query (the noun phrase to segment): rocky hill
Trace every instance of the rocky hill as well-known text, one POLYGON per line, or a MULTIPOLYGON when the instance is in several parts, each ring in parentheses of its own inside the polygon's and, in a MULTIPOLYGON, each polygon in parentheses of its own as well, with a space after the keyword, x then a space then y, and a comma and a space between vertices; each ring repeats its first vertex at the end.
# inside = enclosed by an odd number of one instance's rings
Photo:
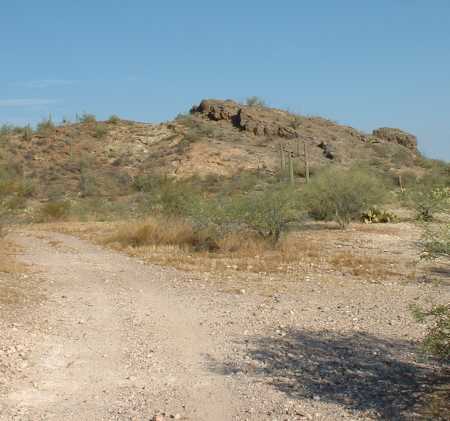
POLYGON ((77 122, 55 126, 49 122, 41 124, 37 130, 21 129, 4 129, 0 135, 0 158, 4 166, 34 181, 39 195, 82 192, 95 185, 100 194, 111 195, 128 192, 135 176, 158 172, 181 178, 206 175, 230 176, 245 171, 261 171, 268 174, 275 174, 280 171, 281 149, 286 157, 292 154, 296 175, 300 181, 304 174, 305 150, 312 172, 325 165, 351 165, 356 162, 374 166, 382 170, 394 172, 421 170, 423 159, 418 151, 415 137, 398 129, 382 128, 368 134, 320 117, 299 116, 288 112, 259 105, 248 106, 229 100, 204 100, 188 113, 177 117, 174 121, 158 124, 140 123, 113 118, 100 123, 89 117, 77 122))

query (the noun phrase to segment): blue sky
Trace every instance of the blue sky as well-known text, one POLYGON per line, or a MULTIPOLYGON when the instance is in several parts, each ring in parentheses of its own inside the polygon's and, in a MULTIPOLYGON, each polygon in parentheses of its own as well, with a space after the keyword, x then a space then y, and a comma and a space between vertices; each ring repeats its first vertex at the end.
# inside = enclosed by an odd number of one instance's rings
POLYGON ((418 135, 421 150, 428 156, 450 161, 450 0, 391 0, 365 1, 358 0, 274 1, 257 0, 216 2, 207 1, 95 0, 18 0, 1 4, 0 17, 0 121, 16 124, 35 123, 50 113, 54 119, 73 118, 77 112, 91 112, 101 119, 113 114, 135 120, 157 122, 171 119, 204 98, 229 98, 241 100, 253 95, 263 97, 269 105, 305 114, 321 115, 368 132, 380 126, 399 127, 418 135))

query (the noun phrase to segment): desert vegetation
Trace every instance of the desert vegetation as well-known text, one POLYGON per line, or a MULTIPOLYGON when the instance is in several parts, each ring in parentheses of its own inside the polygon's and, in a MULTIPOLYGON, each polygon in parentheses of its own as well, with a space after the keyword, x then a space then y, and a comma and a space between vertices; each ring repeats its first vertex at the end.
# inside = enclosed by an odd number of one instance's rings
MULTIPOLYGON (((203 274, 225 291, 256 291, 269 298, 285 290, 299 295, 299 288, 308 288, 312 278, 331 287, 348 283, 393 284, 413 284, 420 280, 441 285, 448 278, 450 203, 450 168, 447 163, 425 159, 414 149, 411 136, 395 132, 408 146, 388 141, 374 135, 364 135, 325 119, 281 113, 271 121, 273 111, 257 98, 250 98, 246 105, 231 103, 231 112, 246 116, 238 123, 214 103, 203 104, 204 110, 181 115, 172 123, 158 129, 125 121, 114 115, 104 122, 85 112, 72 124, 57 125, 49 116, 35 128, 4 125, 0 129, 0 225, 29 224, 35 230, 71 233, 103 246, 135 256, 143 261, 203 274), (355 142, 352 147, 339 149, 344 141, 355 142), (245 165, 253 159, 258 165, 245 165)), ((449 356, 449 307, 438 300, 423 304, 405 303, 407 313, 423 324, 423 351, 444 366, 449 356)), ((10 256, 0 255, 0 273, 20 271, 10 256)), ((0 247, 11 250, 11 243, 0 237, 0 247)), ((392 136, 390 130, 383 130, 378 136, 392 136)))

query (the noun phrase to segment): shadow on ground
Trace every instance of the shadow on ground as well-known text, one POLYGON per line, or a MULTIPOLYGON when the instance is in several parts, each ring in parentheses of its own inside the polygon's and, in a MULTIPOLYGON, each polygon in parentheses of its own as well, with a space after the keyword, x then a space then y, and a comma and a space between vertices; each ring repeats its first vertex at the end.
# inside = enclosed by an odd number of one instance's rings
POLYGON ((424 416, 424 407, 430 410, 432 392, 444 393, 444 399, 450 398, 448 386, 450 378, 449 372, 437 367, 416 362, 414 356, 415 349, 411 343, 399 341, 388 341, 365 333, 339 334, 326 331, 304 331, 292 330, 282 337, 255 337, 248 342, 248 361, 241 366, 211 362, 211 369, 226 374, 243 373, 256 377, 292 398, 301 399, 312 399, 335 403, 356 411, 369 411, 375 418, 389 420, 432 419, 436 420, 445 419, 442 404, 447 405, 445 400, 441 402, 433 415, 424 416))

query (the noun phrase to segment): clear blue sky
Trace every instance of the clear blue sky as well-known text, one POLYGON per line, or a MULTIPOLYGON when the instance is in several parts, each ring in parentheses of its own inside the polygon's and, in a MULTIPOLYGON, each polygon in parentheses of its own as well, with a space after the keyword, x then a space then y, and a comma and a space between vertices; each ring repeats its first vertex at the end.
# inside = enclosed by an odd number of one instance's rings
POLYGON ((155 122, 168 120, 206 97, 242 99, 252 95, 263 97, 269 105, 307 114, 319 114, 366 131, 382 126, 399 127, 418 135, 421 149, 427 156, 450 160, 450 0, 391 0, 363 1, 359 0, 273 1, 258 0, 213 2, 209 0, 173 1, 129 0, 19 0, 2 2, 0 13, 0 123, 34 123, 51 113, 54 119, 74 118, 76 112, 91 112, 103 119, 114 113, 126 118, 155 122))

